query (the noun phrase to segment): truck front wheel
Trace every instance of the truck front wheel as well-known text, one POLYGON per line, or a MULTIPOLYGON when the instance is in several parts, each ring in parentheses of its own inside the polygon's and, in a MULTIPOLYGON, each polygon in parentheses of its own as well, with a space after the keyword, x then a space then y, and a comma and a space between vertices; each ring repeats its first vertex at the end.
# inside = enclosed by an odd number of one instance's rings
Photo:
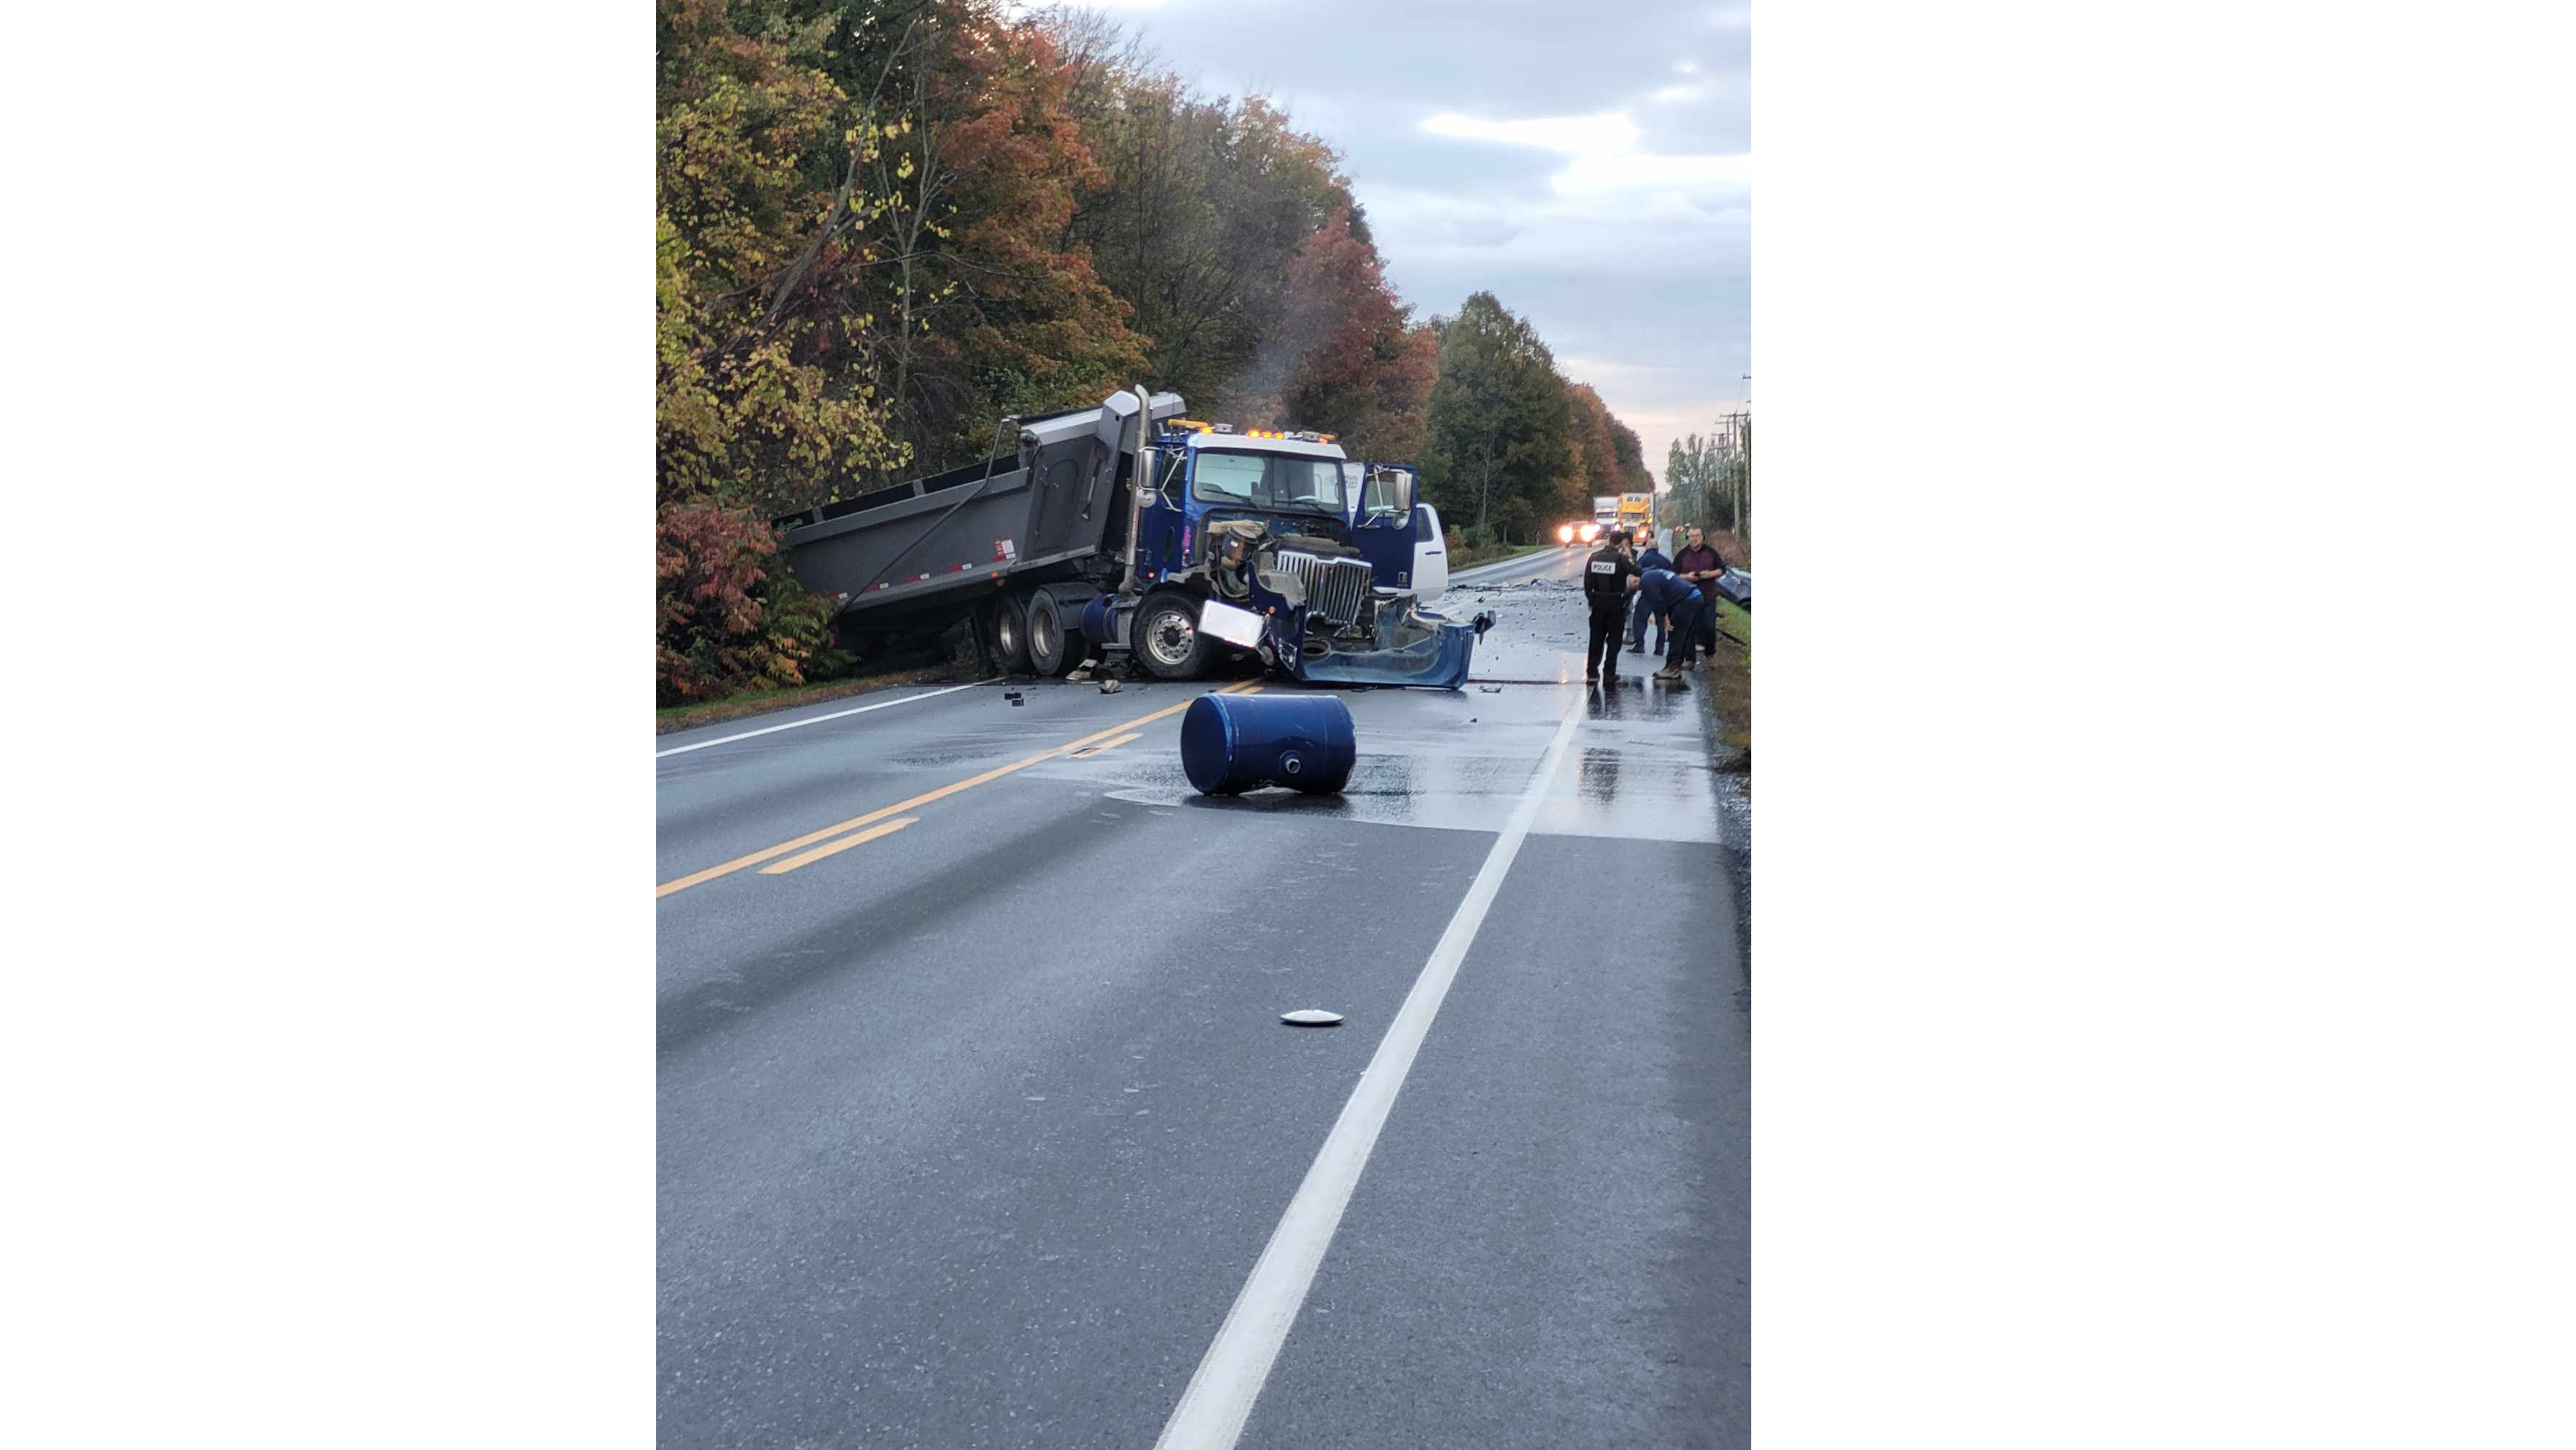
POLYGON ((1191 596, 1174 590, 1150 597, 1136 614, 1133 626, 1133 651, 1151 675, 1159 679, 1181 681, 1199 678, 1207 672, 1213 652, 1210 640, 1198 630, 1198 602, 1191 596))

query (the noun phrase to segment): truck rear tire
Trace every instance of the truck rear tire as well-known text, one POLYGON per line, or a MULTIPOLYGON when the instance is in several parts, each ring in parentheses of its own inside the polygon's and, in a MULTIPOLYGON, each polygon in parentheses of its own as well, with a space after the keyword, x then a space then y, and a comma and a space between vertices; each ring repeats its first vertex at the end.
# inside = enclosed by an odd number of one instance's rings
POLYGON ((1004 593, 996 596, 986 610, 985 618, 988 637, 1001 670, 1005 675, 1029 672, 1030 667, 1028 645, 1028 622, 1025 602, 1014 594, 1004 593))
POLYGON ((1132 646, 1134 654, 1150 674, 1161 680, 1184 681, 1204 677, 1214 655, 1210 639, 1198 630, 1198 601, 1191 595, 1175 590, 1150 596, 1134 616, 1132 646))
POLYGON ((1039 589, 1030 596, 1026 609, 1028 649, 1032 670, 1043 676, 1060 678, 1078 667, 1089 649, 1079 630, 1079 604, 1069 603, 1053 589, 1039 589))

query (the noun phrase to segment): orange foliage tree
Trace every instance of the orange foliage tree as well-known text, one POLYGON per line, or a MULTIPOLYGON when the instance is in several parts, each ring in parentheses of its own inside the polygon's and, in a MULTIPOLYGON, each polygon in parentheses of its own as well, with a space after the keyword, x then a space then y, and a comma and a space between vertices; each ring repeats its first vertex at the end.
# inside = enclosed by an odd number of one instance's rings
POLYGON ((889 130, 872 164, 874 189, 888 201, 867 227, 853 273, 874 356, 903 436, 920 451, 949 463, 990 445, 995 419, 1087 405, 1145 375, 1147 341, 1127 326, 1132 310, 1097 275, 1087 248, 1069 236, 1078 190, 1105 177, 1066 102, 1074 71, 1046 30, 978 0, 953 0, 928 9, 889 58, 889 92, 899 98, 907 122, 889 130))
POLYGON ((1267 367, 1255 375, 1263 392, 1245 403, 1250 422, 1313 429, 1338 434, 1353 457, 1407 461, 1421 445, 1424 413, 1436 373, 1439 345, 1435 330, 1411 324, 1411 313, 1384 278, 1381 259, 1351 207, 1345 206, 1306 240, 1287 273, 1286 305, 1263 350, 1267 367))

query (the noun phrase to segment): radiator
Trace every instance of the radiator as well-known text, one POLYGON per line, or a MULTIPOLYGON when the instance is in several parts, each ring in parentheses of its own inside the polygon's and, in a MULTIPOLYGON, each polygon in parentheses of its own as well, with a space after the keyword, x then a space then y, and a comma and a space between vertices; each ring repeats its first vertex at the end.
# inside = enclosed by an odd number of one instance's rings
POLYGON ((1365 560, 1324 557, 1300 551, 1280 550, 1275 555, 1275 568, 1295 575, 1304 586, 1309 614, 1334 624, 1347 625, 1356 621, 1373 585, 1373 570, 1365 560))

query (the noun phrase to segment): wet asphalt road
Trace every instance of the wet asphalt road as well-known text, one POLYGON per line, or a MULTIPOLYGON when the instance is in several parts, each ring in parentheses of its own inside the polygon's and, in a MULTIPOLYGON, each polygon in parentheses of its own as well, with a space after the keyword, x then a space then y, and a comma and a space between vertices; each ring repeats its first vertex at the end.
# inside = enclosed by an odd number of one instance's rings
POLYGON ((1239 1442, 1247 1446, 1715 1446, 1747 1443, 1749 978, 1739 942, 1740 808, 1709 768, 1697 700, 1632 678, 1606 696, 1581 686, 1582 611, 1570 549, 1460 577, 1452 612, 1498 611, 1474 672, 1499 690, 1349 692, 1362 758, 1345 796, 1198 798, 1179 772, 1176 709, 1209 687, 1021 682, 1017 708, 993 684, 738 740, 729 737, 914 691, 659 737, 659 1417, 665 1446, 1152 1446, 1377 1045, 1517 804, 1535 788, 1545 799, 1423 1045, 1239 1442), (1279 1012, 1316 1005, 1347 1015, 1330 1031, 1280 1026, 1279 1012), (1534 786, 1546 747, 1570 711, 1580 717, 1557 769, 1534 786))

